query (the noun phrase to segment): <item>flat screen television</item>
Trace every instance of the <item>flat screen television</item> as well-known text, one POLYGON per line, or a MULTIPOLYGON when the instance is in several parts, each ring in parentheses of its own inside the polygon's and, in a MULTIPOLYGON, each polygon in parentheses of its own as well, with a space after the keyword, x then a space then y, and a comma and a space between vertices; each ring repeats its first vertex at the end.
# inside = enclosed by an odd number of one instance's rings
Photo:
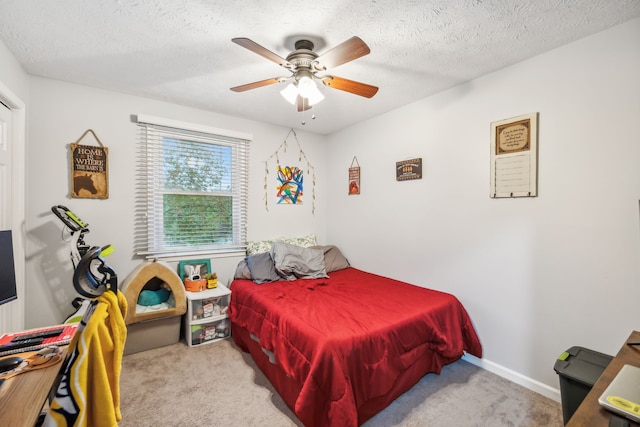
POLYGON ((0 231, 0 305, 17 299, 14 257, 12 239, 12 234, 11 230, 0 231))

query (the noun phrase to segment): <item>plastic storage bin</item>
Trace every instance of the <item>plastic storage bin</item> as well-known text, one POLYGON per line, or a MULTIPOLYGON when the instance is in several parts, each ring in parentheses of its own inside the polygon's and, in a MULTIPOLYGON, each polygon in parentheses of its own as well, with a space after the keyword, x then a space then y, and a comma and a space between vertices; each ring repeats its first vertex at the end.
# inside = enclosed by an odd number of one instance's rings
POLYGON ((574 346, 561 354, 556 361, 554 367, 555 372, 559 375, 563 420, 566 425, 567 423, 613 358, 612 356, 582 347, 574 346))
POLYGON ((193 346, 218 341, 222 339, 230 337, 231 331, 231 327, 229 318, 225 316, 225 317, 205 323, 194 323, 187 325, 186 336, 186 341, 189 346, 193 346))
POLYGON ((190 321, 196 321, 204 319, 218 317, 226 315, 230 299, 231 291, 222 284, 216 288, 210 289, 200 292, 186 292, 187 298, 187 316, 190 321))

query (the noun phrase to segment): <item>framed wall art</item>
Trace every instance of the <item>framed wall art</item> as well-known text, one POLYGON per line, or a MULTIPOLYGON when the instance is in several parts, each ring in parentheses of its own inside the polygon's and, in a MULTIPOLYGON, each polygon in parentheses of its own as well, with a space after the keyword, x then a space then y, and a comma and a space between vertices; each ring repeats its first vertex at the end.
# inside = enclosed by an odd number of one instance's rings
POLYGON ((533 113, 491 123, 491 161, 490 184, 490 198, 537 197, 537 148, 538 144, 537 125, 538 113, 533 113))
POLYGON ((295 166, 285 166, 283 167, 277 166, 277 204, 286 204, 301 205, 303 201, 303 170, 295 166))
POLYGON ((422 179, 422 158, 415 158, 396 162, 396 181, 405 181, 409 180, 422 179))

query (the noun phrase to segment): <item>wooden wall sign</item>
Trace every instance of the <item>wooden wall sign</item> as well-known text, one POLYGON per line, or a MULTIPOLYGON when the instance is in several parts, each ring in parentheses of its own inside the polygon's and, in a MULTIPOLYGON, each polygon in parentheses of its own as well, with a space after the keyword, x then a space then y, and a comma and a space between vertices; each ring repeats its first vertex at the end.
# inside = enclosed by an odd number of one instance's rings
POLYGON ((104 146, 92 130, 88 129, 76 142, 70 144, 71 180, 71 197, 76 198, 108 199, 108 148, 104 146), (79 145, 79 143, 90 131, 93 135, 100 146, 79 145))
POLYGON ((422 158, 413 159, 396 162, 396 181, 402 181, 418 179, 422 179, 422 158))

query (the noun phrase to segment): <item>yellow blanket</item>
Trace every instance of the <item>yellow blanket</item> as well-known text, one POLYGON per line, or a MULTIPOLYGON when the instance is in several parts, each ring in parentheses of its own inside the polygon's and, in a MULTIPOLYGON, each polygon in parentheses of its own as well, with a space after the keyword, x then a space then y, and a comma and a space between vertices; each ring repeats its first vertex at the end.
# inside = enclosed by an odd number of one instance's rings
POLYGON ((61 382, 45 419, 44 426, 59 426, 78 427, 83 426, 98 427, 105 426, 114 427, 121 420, 119 379, 121 371, 121 365, 127 330, 124 320, 127 309, 126 297, 120 292, 106 291, 94 300, 82 319, 81 324, 70 345, 68 358, 61 382))

